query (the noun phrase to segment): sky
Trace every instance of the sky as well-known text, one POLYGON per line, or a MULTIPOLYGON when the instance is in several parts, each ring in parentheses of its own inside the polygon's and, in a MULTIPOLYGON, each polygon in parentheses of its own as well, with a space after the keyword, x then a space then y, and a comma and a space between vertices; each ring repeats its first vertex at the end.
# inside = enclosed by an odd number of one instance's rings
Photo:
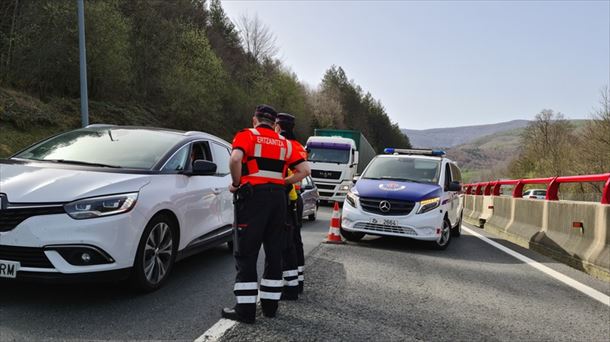
POLYGON ((326 70, 333 64, 342 67, 350 78, 383 103, 390 118, 403 128, 420 129, 493 123, 518 119, 531 119, 544 108, 559 111, 570 119, 588 118, 599 102, 601 88, 610 84, 610 0, 590 1, 283 1, 253 1, 223 0, 223 7, 234 23, 241 14, 258 15, 276 36, 280 59, 304 82, 312 86, 317 86, 326 70))

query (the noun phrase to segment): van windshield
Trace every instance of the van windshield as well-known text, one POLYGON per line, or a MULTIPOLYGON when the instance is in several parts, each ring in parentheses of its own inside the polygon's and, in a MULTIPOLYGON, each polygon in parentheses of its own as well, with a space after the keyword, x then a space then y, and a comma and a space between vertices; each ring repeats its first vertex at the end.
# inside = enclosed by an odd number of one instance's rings
POLYGON ((440 167, 440 160, 414 158, 413 157, 385 157, 373 159, 363 174, 362 179, 388 179, 400 181, 404 181, 428 183, 438 183, 440 167))

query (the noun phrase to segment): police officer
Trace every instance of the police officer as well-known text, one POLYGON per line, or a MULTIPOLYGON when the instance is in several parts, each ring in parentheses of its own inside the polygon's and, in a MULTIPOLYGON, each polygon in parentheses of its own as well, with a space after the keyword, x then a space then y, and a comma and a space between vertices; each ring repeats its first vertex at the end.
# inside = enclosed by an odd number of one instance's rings
POLYGON ((283 286, 281 258, 281 252, 286 216, 286 200, 285 185, 295 183, 310 174, 309 167, 300 154, 292 151, 293 145, 285 138, 274 131, 274 125, 277 113, 270 105, 258 105, 253 117, 253 128, 240 131, 233 140, 233 149, 230 160, 230 168, 232 179, 230 191, 236 194, 236 227, 235 256, 237 273, 234 288, 237 303, 233 309, 223 308, 222 317, 247 323, 255 323, 257 293, 260 298, 263 314, 268 317, 275 317, 283 286), (262 243, 265 251, 265 267, 259 290, 257 282, 257 258, 262 243), (294 172, 291 176, 285 177, 287 167, 293 168, 294 172))
MULTIPOLYGON (((288 213, 290 220, 291 228, 287 234, 288 242, 282 255, 284 263, 283 267, 284 285, 285 283, 283 299, 292 300, 298 299, 298 294, 303 292, 304 276, 304 256, 303 245, 300 230, 302 226, 303 202, 300 192, 300 187, 299 183, 295 183, 289 193, 289 208, 288 213)), ((279 113, 276 122, 276 131, 290 141, 293 145, 293 150, 301 155, 303 159, 307 160, 307 153, 301 144, 297 141, 294 133, 295 117, 287 113, 279 113)))

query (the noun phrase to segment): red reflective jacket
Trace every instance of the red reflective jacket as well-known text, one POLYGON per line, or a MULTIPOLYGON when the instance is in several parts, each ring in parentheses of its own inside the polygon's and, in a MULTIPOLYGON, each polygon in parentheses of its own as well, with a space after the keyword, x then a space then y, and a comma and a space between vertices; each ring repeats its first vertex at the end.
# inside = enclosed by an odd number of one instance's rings
POLYGON ((304 161, 301 153, 293 153, 293 144, 277 133, 271 127, 264 125, 260 125, 256 128, 244 129, 237 134, 233 141, 233 149, 240 149, 244 154, 242 161, 242 176, 239 184, 249 183, 253 185, 266 184, 279 184, 283 186, 286 169, 289 167, 293 167, 304 161))

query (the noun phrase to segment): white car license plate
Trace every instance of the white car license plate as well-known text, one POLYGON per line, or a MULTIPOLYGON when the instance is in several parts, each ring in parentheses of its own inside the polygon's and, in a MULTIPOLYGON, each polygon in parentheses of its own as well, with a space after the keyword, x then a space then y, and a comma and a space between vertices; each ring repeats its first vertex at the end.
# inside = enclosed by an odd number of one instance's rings
POLYGON ((398 226, 398 225, 396 220, 388 219, 378 219, 374 218, 370 220, 371 223, 376 224, 381 224, 387 226, 398 226))
POLYGON ((19 262, 9 261, 0 260, 0 278, 16 278, 17 273, 20 267, 20 263, 19 262))

